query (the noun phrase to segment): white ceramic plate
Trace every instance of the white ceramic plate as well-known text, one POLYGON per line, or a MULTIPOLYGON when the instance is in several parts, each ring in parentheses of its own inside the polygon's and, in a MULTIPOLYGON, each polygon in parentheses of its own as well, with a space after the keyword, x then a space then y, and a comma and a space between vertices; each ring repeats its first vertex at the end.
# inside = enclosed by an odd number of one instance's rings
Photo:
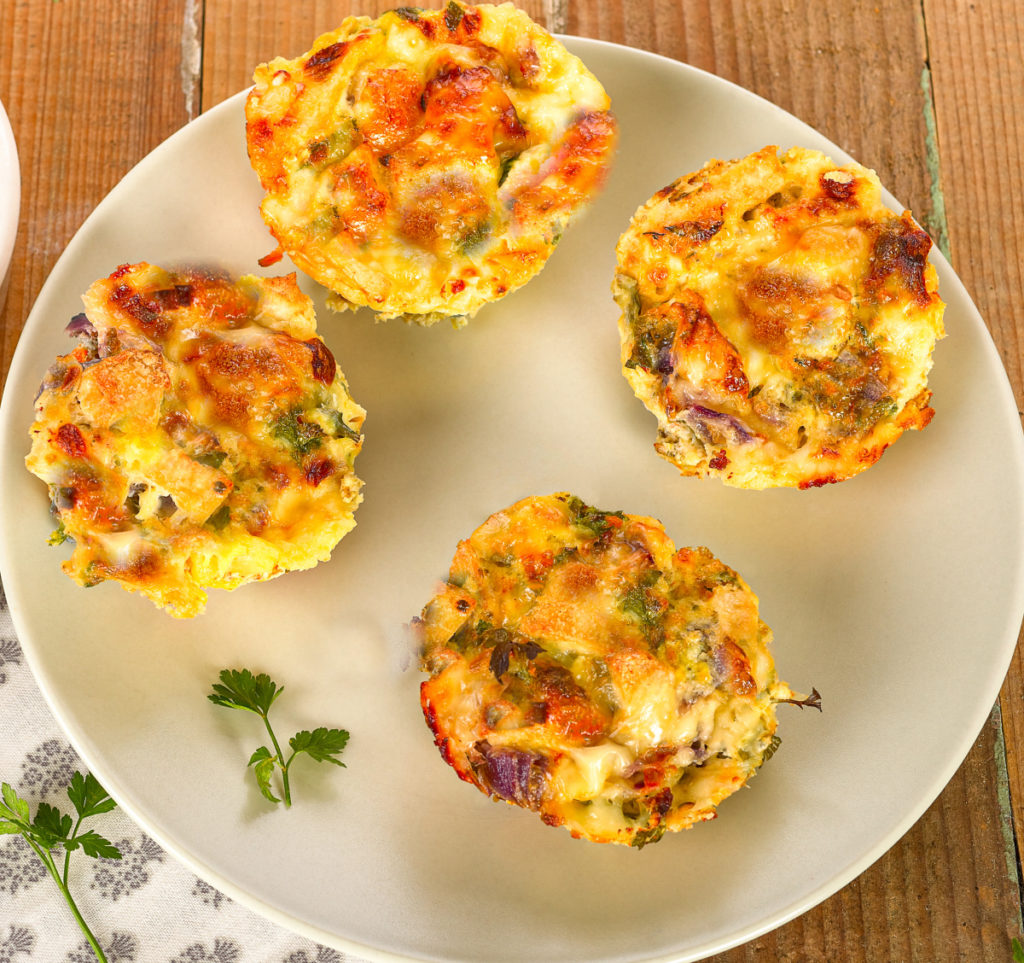
POLYGON ((0 103, 0 311, 4 305, 7 283, 7 276, 17 230, 20 206, 20 170, 16 145, 10 123, 2 103, 0 103))
POLYGON ((367 484, 357 526, 328 565, 213 598, 205 617, 178 623, 112 584, 84 591, 61 574, 43 487, 22 468, 35 388, 52 358, 68 346, 62 330, 88 284, 128 260, 215 262, 241 273, 274 246, 256 211, 260 193, 246 159, 240 96, 200 118, 140 163, 98 208, 66 250, 37 301, 15 358, 2 410, 0 562, 21 642, 46 696, 82 756, 118 800, 152 836, 217 888, 325 944, 376 959, 690 960, 744 941, 804 911, 862 872, 909 828, 953 774, 991 711, 1022 616, 1022 435, 1008 383, 984 325, 950 267, 937 257, 949 336, 936 352, 933 424, 902 439, 867 474, 817 491, 744 492, 681 477, 651 449, 656 426, 619 374, 616 309, 609 296, 615 241, 640 201, 711 156, 737 157, 771 142, 842 152, 789 115, 739 88, 670 60, 603 43, 572 39, 571 45, 606 84, 621 122, 621 149, 607 190, 534 281, 456 332, 443 325, 427 330, 321 310, 321 331, 369 414, 358 469, 367 484), (779 673, 797 688, 822 691, 824 714, 781 708, 782 748, 745 791, 723 803, 718 820, 640 851, 582 843, 461 783, 439 757, 418 708, 418 672, 403 630, 443 578, 456 543, 492 512, 528 494, 570 489, 597 506, 659 516, 678 544, 706 544, 752 583, 775 635, 779 673), (274 710, 282 734, 322 724, 349 728, 348 768, 296 766, 292 810, 273 810, 259 797, 244 764, 263 738, 254 717, 214 707, 205 698, 220 668, 241 665, 268 672, 288 689, 274 710))

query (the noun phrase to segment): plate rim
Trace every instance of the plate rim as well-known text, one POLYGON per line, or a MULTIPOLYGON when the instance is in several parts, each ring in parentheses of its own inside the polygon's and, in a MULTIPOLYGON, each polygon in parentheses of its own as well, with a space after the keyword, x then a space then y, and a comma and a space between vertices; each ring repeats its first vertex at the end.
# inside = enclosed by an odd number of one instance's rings
MULTIPOLYGON (((839 872, 801 896, 790 901, 785 909, 748 923, 723 940, 717 938, 682 952, 631 957, 637 963, 686 963, 742 945, 791 921, 831 897, 881 858, 919 821, 961 766, 993 710, 1014 653, 1024 612, 1024 543, 1018 542, 1016 589, 1012 602, 1006 606, 1002 658, 990 666, 989 678, 995 681, 992 705, 975 705, 971 725, 962 727, 961 738, 928 783, 928 787, 891 830, 839 872)), ((35 646, 21 599, 7 594, 8 606, 18 641, 51 713, 77 753, 134 822, 176 859, 233 900, 294 933, 379 963, 442 959, 426 953, 414 956, 395 953, 328 931, 293 916, 234 884, 137 813, 128 793, 122 791, 121 780, 95 766, 87 736, 71 724, 48 680, 39 670, 35 646)), ((251 87, 245 88, 219 102, 178 129, 136 162, 86 217, 55 262, 34 301, 16 345, 0 402, 0 449, 8 446, 14 427, 6 413, 11 406, 9 385, 24 381, 27 351, 22 348, 25 333, 38 327, 37 309, 56 285, 62 264, 72 259, 86 239, 97 212, 126 181, 142 177, 179 138, 201 126, 217 124, 243 101, 251 87)), ((603 48, 614 56, 659 62, 666 68, 688 74, 699 82, 725 88, 763 110, 778 114, 829 146, 836 159, 853 160, 843 148, 792 113, 738 83, 663 54, 601 39, 566 34, 555 34, 572 52, 587 62, 586 48, 603 48)), ((930 259, 936 264, 943 289, 956 288, 970 323, 976 328, 981 348, 1002 374, 998 387, 999 396, 1007 410, 1018 411, 1006 370, 988 327, 965 286, 942 251, 933 245, 930 259)), ((1024 430, 1016 418, 1017 431, 1013 432, 1013 458, 1024 467, 1024 430)), ((14 568, 5 538, 0 538, 0 577, 14 568)), ((884 191, 889 202, 905 207, 884 191)))

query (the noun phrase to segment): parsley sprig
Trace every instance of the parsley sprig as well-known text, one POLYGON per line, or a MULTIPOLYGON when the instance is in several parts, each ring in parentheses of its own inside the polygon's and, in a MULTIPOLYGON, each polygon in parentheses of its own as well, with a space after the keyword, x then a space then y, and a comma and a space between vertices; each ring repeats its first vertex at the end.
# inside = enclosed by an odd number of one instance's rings
POLYGON ((114 809, 117 805, 92 774, 83 775, 76 771, 66 792, 75 810, 76 818, 45 802, 39 802, 34 819, 30 815, 30 804, 19 796, 6 781, 0 788, 0 834, 20 834, 36 854, 58 886, 81 929, 100 963, 106 963, 107 959, 76 905, 69 888, 70 854, 79 848, 88 856, 95 858, 121 859, 121 853, 111 842, 92 830, 79 832, 84 820, 114 809), (58 867, 58 849, 63 849, 64 856, 62 872, 58 867))
POLYGON ((303 753, 318 762, 329 762, 338 766, 346 767, 337 757, 344 749, 350 736, 346 730, 322 727, 299 731, 289 739, 290 754, 286 759, 269 720, 270 707, 285 690, 264 673, 254 675, 249 669, 233 670, 226 669, 220 672, 220 683, 215 683, 208 699, 216 705, 253 712, 262 718, 273 747, 273 751, 263 745, 253 753, 248 764, 253 769, 258 786, 264 797, 276 804, 282 800, 271 789, 271 780, 276 768, 280 768, 283 800, 286 807, 291 807, 289 769, 296 756, 303 753))

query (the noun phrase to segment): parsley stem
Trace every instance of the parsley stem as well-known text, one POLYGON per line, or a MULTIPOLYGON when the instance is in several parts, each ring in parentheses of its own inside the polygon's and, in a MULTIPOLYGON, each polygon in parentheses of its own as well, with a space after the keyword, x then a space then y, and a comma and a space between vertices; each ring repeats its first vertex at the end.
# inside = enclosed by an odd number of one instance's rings
POLYGON ((50 851, 45 850, 34 841, 26 836, 26 840, 43 863, 60 890, 79 926, 100 963, 108 963, 107 958, 79 910, 64 879, 62 879, 50 851))
POLYGON ((288 773, 288 764, 285 763, 283 753, 277 740, 269 721, 267 713, 260 712, 271 740, 279 763, 281 767, 282 773, 283 800, 286 808, 290 808, 291 803, 288 773))
MULTIPOLYGON (((68 887, 69 872, 71 849, 65 845, 65 855, 63 873, 62 877, 64 886, 68 887)), ((79 816, 69 837, 69 840, 74 840, 81 825, 82 817, 79 816)))

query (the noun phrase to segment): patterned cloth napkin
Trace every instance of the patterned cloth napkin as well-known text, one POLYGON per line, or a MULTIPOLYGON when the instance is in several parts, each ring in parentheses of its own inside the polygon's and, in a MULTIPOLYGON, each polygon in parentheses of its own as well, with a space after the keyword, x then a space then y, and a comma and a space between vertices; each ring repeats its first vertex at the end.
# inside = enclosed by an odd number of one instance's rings
MULTIPOLYGON (((77 852, 72 859, 68 888, 111 963, 356 963, 358 959, 293 934, 228 899, 166 853, 119 809, 93 818, 88 825, 113 842, 122 854, 122 860, 94 859, 77 852)), ((46 706, 16 639, 3 590, 0 585, 0 781, 9 783, 30 805, 33 815, 42 800, 70 812, 66 789, 74 771, 87 771, 46 706)), ((19 835, 0 835, 0 963, 93 963, 96 959, 53 881, 26 842, 19 835)))

